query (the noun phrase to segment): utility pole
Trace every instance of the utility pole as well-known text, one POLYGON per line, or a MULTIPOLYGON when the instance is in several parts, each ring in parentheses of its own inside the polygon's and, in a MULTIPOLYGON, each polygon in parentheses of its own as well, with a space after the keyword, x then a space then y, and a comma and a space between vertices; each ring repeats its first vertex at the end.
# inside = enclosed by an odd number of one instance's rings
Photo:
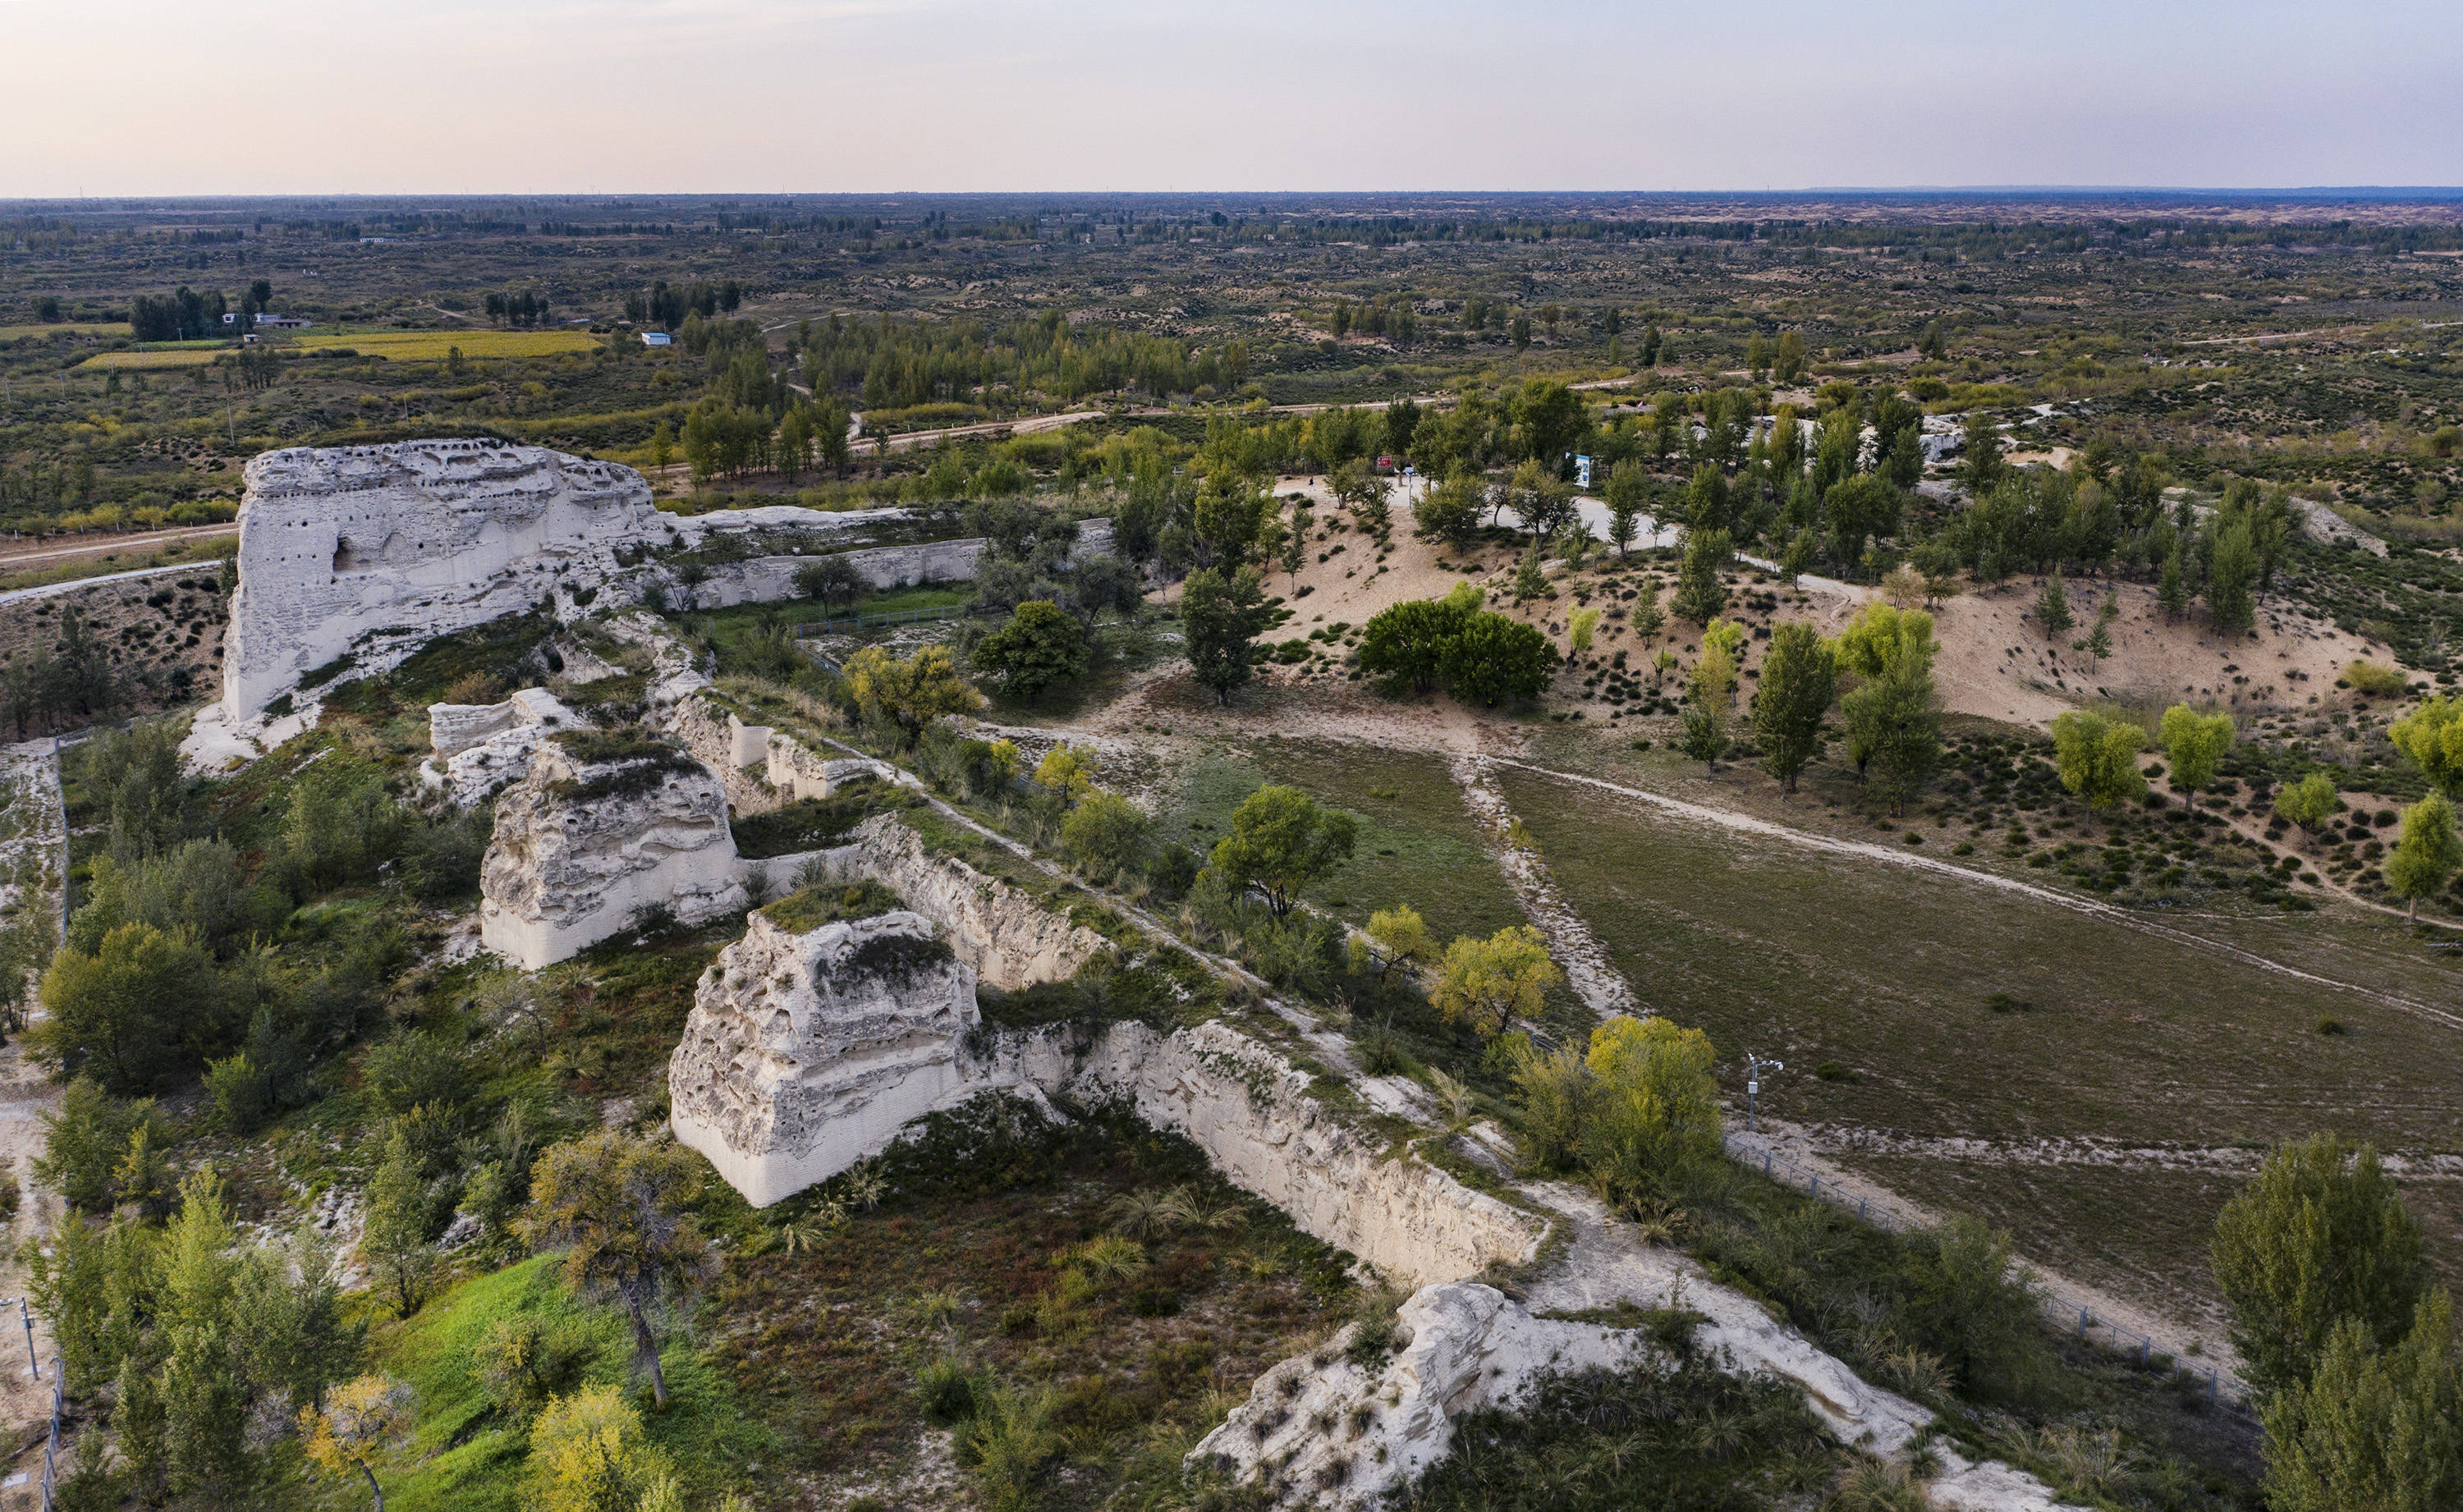
POLYGON ((1755 1131, 1756 1110, 1759 1074, 1765 1070, 1784 1070, 1783 1063, 1774 1060, 1763 1060, 1749 1052, 1748 1057, 1748 1133, 1755 1131))

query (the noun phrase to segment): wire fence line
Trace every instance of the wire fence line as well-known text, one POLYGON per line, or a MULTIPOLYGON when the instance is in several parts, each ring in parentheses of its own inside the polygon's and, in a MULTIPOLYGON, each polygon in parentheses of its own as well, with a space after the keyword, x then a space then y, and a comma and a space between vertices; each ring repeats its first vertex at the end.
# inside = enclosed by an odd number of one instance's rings
MULTIPOLYGON (((2080 1338, 2133 1358, 2141 1368, 2154 1368, 2159 1357, 2169 1370, 2202 1381, 2210 1402, 2250 1418, 2249 1387, 2215 1365, 2192 1366, 2147 1333, 2096 1314, 2093 1307, 2065 1293, 2031 1270, 2021 1270, 2022 1285, 2034 1295, 2048 1321, 2080 1338)), ((1760 1141, 1730 1130, 1722 1135, 1729 1157, 1780 1184, 1803 1188, 1811 1197, 1855 1212, 1859 1220, 1892 1232, 1905 1232, 1928 1226, 1887 1203, 1878 1204, 1784 1156, 1760 1141)))

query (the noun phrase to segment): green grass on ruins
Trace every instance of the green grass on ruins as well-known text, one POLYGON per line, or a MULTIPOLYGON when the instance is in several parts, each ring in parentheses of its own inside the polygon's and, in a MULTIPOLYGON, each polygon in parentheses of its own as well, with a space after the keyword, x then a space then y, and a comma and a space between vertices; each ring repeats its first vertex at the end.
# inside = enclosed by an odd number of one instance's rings
MULTIPOLYGON (((1044 1470, 1039 1508, 1148 1507, 1179 1487, 1179 1458, 1264 1371, 1351 1318, 1360 1301, 1342 1255, 1295 1231, 1281 1214, 1232 1190, 1187 1141, 1099 1111, 1060 1131, 1016 1105, 985 1098, 955 1114, 935 1116, 923 1137, 894 1149, 880 1165, 890 1196, 795 1253, 776 1246, 740 1260, 706 1309, 712 1360, 782 1443, 781 1479, 858 1488, 912 1470, 918 1438, 935 1420, 948 1421, 996 1388, 1050 1394, 1053 1463, 1044 1470), (1161 1227, 1122 1244, 1111 1204, 1125 1193, 1156 1194, 1179 1187, 1219 1221, 1161 1227), (1123 1257, 1108 1269, 1070 1262, 1091 1241, 1123 1257), (926 1403, 918 1379, 934 1367, 959 1381, 926 1403)), ((784 1228, 809 1223, 816 1205, 845 1187, 845 1178, 764 1214, 784 1228)))

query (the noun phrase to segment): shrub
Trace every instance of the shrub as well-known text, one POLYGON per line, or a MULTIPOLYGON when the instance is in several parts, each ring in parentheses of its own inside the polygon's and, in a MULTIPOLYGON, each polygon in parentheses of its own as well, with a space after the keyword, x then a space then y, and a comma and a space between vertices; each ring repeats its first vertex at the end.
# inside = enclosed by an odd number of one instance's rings
POLYGON ((517 1423, 527 1423, 571 1385, 594 1350, 589 1340, 571 1328, 526 1315, 500 1318, 472 1350, 472 1363, 488 1397, 497 1411, 517 1423))
POLYGON ((2344 677, 2354 690, 2366 697, 2398 697, 2407 692, 2409 685, 2406 676, 2400 670, 2373 663, 2365 659, 2356 659, 2345 666, 2344 677))

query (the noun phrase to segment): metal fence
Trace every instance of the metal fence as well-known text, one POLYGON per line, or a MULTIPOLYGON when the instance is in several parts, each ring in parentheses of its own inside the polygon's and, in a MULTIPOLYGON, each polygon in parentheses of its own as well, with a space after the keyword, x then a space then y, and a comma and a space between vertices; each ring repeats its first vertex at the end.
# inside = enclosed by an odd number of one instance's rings
MULTIPOLYGON (((2076 1300, 2030 1272, 2022 1282, 2037 1299, 2048 1320, 2084 1341, 2095 1343, 2133 1358, 2141 1368, 2153 1368, 2160 1356, 2169 1370, 2202 1380, 2209 1401, 2247 1416, 2249 1390, 2245 1383, 2223 1373, 2216 1365, 2192 1366, 2164 1348, 2149 1334, 2097 1315, 2090 1305, 2076 1300)), ((1802 1188, 1811 1197, 1854 1210, 1860 1220, 1894 1233, 1927 1226, 1906 1214, 1851 1193, 1834 1179, 1826 1185, 1821 1175, 1777 1154, 1774 1148, 1730 1130, 1724 1136, 1728 1156, 1783 1185, 1802 1188)))

